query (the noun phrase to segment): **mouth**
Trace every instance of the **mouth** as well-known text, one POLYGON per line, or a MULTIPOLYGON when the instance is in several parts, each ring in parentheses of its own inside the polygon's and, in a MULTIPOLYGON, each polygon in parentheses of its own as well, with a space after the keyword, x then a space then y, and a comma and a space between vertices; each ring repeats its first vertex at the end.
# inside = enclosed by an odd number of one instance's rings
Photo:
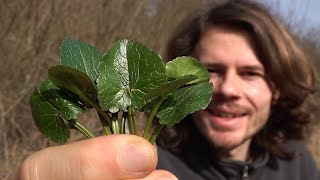
POLYGON ((245 114, 247 113, 232 112, 219 111, 215 111, 209 110, 211 114, 214 114, 212 115, 216 116, 229 119, 235 118, 239 118, 247 115, 245 114))
POLYGON ((244 122, 244 121, 248 115, 248 113, 243 111, 238 110, 234 110, 216 109, 207 109, 207 110, 210 114, 211 118, 210 119, 211 122, 213 127, 226 130, 231 130, 236 128, 240 126, 240 124, 244 122))

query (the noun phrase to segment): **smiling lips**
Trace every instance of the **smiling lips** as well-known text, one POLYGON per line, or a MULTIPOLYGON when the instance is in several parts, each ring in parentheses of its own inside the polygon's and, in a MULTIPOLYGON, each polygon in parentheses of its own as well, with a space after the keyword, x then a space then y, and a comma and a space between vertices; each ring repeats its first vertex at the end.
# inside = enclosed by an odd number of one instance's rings
POLYGON ((216 108, 218 109, 207 109, 208 112, 212 115, 211 119, 211 123, 212 121, 214 127, 218 128, 229 129, 233 129, 239 126, 239 122, 240 124, 247 115, 247 113, 242 110, 241 111, 237 110, 232 110, 220 109, 216 108))

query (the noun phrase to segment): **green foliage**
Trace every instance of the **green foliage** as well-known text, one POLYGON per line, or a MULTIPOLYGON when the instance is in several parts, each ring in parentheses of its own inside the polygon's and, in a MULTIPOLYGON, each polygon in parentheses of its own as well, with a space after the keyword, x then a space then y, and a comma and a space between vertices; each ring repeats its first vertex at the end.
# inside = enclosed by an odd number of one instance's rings
POLYGON ((95 47, 87 44, 83 42, 78 41, 68 38, 66 38, 63 42, 60 49, 60 55, 61 59, 60 61, 62 65, 77 69, 83 72, 89 76, 92 81, 96 80, 98 76, 98 66, 102 57, 102 53, 95 47))
POLYGON ((85 108, 76 101, 67 93, 59 89, 49 80, 48 80, 38 87, 37 87, 30 99, 32 113, 35 123, 41 132, 49 139, 56 142, 64 143, 70 136, 69 130, 65 120, 77 119, 81 113, 85 112, 85 108))
POLYGON ((166 74, 169 80, 170 79, 175 79, 186 76, 191 75, 193 75, 197 77, 194 81, 189 82, 188 84, 199 83, 204 82, 208 82, 210 78, 206 69, 200 62, 195 59, 191 57, 190 57, 182 56, 184 57, 179 57, 171 61, 166 64, 166 74))
POLYGON ((53 141, 62 143, 66 142, 70 135, 69 129, 76 129, 89 138, 94 136, 86 128, 77 122, 78 117, 89 108, 95 108, 98 114, 105 133, 124 133, 139 134, 136 128, 137 121, 136 112, 143 111, 148 113, 148 119, 144 130, 143 137, 148 138, 151 124, 156 116, 159 120, 159 125, 151 135, 150 140, 152 144, 163 125, 172 126, 179 122, 187 115, 199 110, 206 108, 211 99, 213 87, 209 80, 209 75, 205 68, 196 60, 190 57, 179 57, 165 65, 159 55, 150 49, 139 43, 127 40, 121 40, 115 43, 104 55, 95 47, 79 41, 68 38, 63 41, 61 48, 61 64, 50 68, 48 72, 48 80, 36 88, 30 99, 32 113, 35 123, 41 132, 48 138, 53 141))
POLYGON ((98 99, 103 110, 109 110, 110 112, 125 111, 130 106, 140 109, 145 105, 145 101, 142 98, 145 94, 149 92, 152 88, 160 86, 166 82, 165 68, 161 59, 161 57, 150 49, 138 43, 126 40, 122 40, 115 43, 107 53, 105 54, 99 67, 100 75, 98 79, 98 99))
POLYGON ((212 85, 207 82, 203 83, 192 86, 182 88, 175 91, 170 95, 168 99, 166 99, 160 107, 158 112, 156 115, 160 120, 160 124, 166 124, 172 126, 177 123, 189 114, 204 108, 207 106, 210 101, 212 95, 207 93, 212 91, 212 85))

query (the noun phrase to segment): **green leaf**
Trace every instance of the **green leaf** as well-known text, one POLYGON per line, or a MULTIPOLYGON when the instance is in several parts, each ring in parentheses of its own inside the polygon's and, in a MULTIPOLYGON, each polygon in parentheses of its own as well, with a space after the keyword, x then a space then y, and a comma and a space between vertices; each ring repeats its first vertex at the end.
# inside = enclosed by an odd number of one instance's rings
POLYGON ((76 69, 69 67, 61 65, 51 67, 48 72, 49 79, 53 82, 53 84, 61 89, 66 89, 76 94, 83 100, 87 101, 88 97, 96 97, 97 91, 94 85, 88 76, 84 73, 76 69))
POLYGON ((144 98, 142 99, 147 100, 151 98, 159 96, 164 97, 165 97, 179 88, 196 79, 197 79, 197 77, 193 75, 191 75, 187 76, 181 77, 172 81, 170 81, 164 84, 159 87, 154 88, 147 94, 142 97, 144 98))
POLYGON ((213 87, 211 83, 205 82, 199 84, 179 89, 170 95, 163 103, 159 109, 156 115, 159 119, 160 124, 165 124, 169 126, 173 126, 174 124, 178 123, 189 114, 202 109, 206 108, 211 100, 212 90, 213 92, 213 87))
POLYGON ((60 50, 61 64, 67 66, 77 69, 87 74, 93 82, 95 82, 98 76, 98 68, 100 61, 102 57, 102 53, 95 47, 80 41, 74 40, 70 38, 66 38, 63 42, 60 48, 60 50))
POLYGON ((166 75, 169 80, 173 79, 177 79, 184 76, 193 75, 197 76, 197 79, 188 83, 189 84, 199 83, 204 82, 208 82, 210 78, 210 76, 206 68, 197 60, 191 57, 183 56, 182 57, 178 57, 175 59, 171 61, 166 64, 166 75))
POLYGON ((84 107, 76 102, 70 95, 59 89, 49 80, 47 80, 40 86, 36 88, 33 94, 30 99, 30 103, 31 107, 32 115, 36 125, 42 134, 49 139, 55 142, 61 143, 65 143, 70 136, 70 133, 66 124, 64 120, 76 119, 85 111, 84 107))
POLYGON ((98 100, 103 110, 108 110, 112 112, 122 111, 126 111, 128 106, 132 105, 136 108, 141 109, 147 103, 141 98, 153 88, 162 85, 167 81, 165 73, 165 67, 159 55, 143 45, 139 43, 126 40, 121 40, 116 42, 104 56, 99 68, 100 75, 97 80, 98 84, 98 100))

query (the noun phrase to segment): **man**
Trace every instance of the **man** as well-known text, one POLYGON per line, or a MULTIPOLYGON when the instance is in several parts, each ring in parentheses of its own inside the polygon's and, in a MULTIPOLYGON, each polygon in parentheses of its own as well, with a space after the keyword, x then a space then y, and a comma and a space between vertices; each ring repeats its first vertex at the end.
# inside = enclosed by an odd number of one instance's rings
POLYGON ((230 1, 217 6, 209 6, 199 13, 193 14, 191 19, 185 23, 173 38, 169 45, 169 58, 185 55, 194 56, 207 67, 211 75, 211 81, 215 88, 212 101, 207 109, 194 114, 175 127, 165 129, 157 141, 160 146, 158 150, 159 159, 158 168, 163 170, 155 170, 158 160, 156 148, 140 137, 125 135, 115 135, 105 136, 61 146, 47 148, 34 154, 27 158, 16 172, 13 179, 124 179, 193 179, 277 179, 319 179, 313 159, 303 143, 306 127, 312 119, 307 108, 308 98, 315 89, 315 76, 307 59, 290 34, 280 22, 269 14, 267 10, 254 2, 243 1, 230 1))
POLYGON ((169 170, 182 179, 239 179, 243 178, 256 179, 316 179, 318 174, 312 158, 305 146, 299 141, 304 139, 307 125, 312 120, 311 111, 306 106, 309 102, 308 98, 315 89, 315 75, 305 55, 286 28, 264 8, 258 4, 248 1, 230 1, 215 7, 210 6, 188 19, 180 28, 170 42, 168 47, 169 59, 185 55, 192 55, 206 66, 211 75, 211 81, 215 87, 212 100, 207 109, 196 113, 174 128, 163 131, 163 136, 158 139, 158 144, 175 154, 178 158, 170 157, 171 154, 165 151, 160 151, 160 156, 171 158, 160 158, 158 167, 169 170))

